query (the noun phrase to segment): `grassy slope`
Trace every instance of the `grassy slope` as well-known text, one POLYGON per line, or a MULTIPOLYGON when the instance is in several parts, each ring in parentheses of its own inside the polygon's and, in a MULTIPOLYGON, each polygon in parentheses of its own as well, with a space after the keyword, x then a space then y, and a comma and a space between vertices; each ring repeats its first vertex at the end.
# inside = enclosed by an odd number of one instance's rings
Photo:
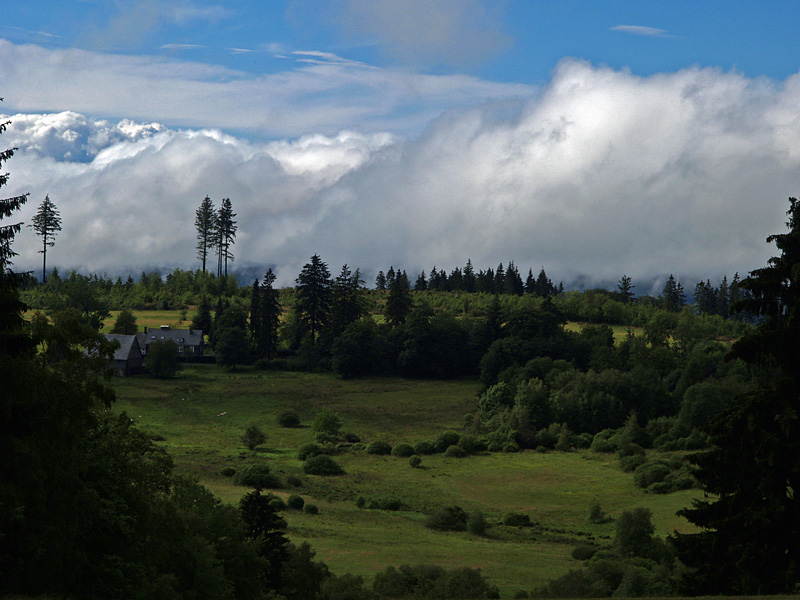
POLYGON ((312 437, 307 426, 321 407, 331 408, 340 414, 346 431, 355 432, 366 441, 381 439, 393 443, 432 439, 446 429, 458 428, 465 414, 473 411, 479 384, 473 381, 412 381, 397 379, 344 380, 325 374, 244 371, 232 373, 209 366, 189 366, 175 381, 158 381, 143 377, 114 380, 119 399, 114 408, 127 411, 146 430, 165 437, 163 444, 174 457, 179 471, 196 475, 226 502, 235 502, 247 491, 220 474, 221 468, 266 460, 277 474, 302 476, 305 484, 298 490, 283 490, 283 496, 295 491, 320 506, 320 516, 287 513, 290 537, 297 542, 307 540, 334 570, 369 576, 389 565, 424 562, 481 567, 506 597, 578 566, 568 555, 575 544, 587 539, 613 535, 614 524, 588 525, 586 516, 590 502, 596 498, 611 517, 637 505, 651 508, 659 535, 688 525, 673 515, 677 509, 688 504, 695 491, 654 497, 634 488, 631 475, 620 472, 614 458, 589 452, 492 454, 452 460, 440 455, 423 457, 422 469, 411 469, 406 459, 370 456, 362 452, 347 452, 335 458, 348 471, 344 477, 324 478, 302 475, 302 463, 296 459, 296 449, 312 437), (424 514, 436 507, 457 504, 468 511, 483 510, 490 523, 498 523, 507 510, 522 510, 541 523, 545 530, 522 530, 500 526, 492 527, 489 538, 477 538, 466 533, 437 533, 424 528, 424 514), (409 506, 407 511, 391 512, 357 509, 353 501, 360 495, 368 499, 395 498, 409 506), (269 435, 266 447, 251 454, 238 441, 246 425, 255 422, 269 435), (275 425, 276 415, 287 410, 297 411, 306 427, 288 430, 275 425))

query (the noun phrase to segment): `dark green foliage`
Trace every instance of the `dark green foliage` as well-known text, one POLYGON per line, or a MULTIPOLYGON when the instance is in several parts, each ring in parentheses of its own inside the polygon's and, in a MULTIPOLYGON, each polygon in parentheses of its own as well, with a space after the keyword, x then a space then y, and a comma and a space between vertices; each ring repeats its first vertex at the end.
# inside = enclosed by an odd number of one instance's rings
POLYGON ((644 489, 648 488, 653 484, 663 482, 671 471, 667 465, 661 462, 652 461, 643 464, 636 468, 634 472, 634 482, 636 486, 644 489))
POLYGON ((379 455, 390 455, 392 451, 391 445, 384 441, 378 440, 372 442, 366 447, 366 451, 368 454, 379 455))
POLYGON ((409 444, 405 443, 401 443, 394 446, 391 451, 391 455, 397 457, 401 457, 406 458, 412 456, 414 453, 414 448, 409 444))
POLYGON ((299 477, 292 475, 288 477, 287 478, 287 484, 293 487, 302 487, 302 481, 299 477))
POLYGON ((328 323, 330 310, 331 290, 330 273, 327 266, 318 255, 314 253, 310 262, 305 265, 296 280, 296 307, 299 312, 300 320, 308 329, 312 345, 316 343, 317 338, 328 323))
POLYGON ((269 504, 271 508, 278 512, 286 510, 287 505, 280 497, 275 497, 270 500, 269 504))
POLYGON ((228 366, 235 370, 237 364, 245 364, 250 362, 252 355, 250 341, 244 328, 238 326, 230 327, 220 327, 218 324, 215 328, 215 344, 214 348, 216 357, 217 364, 224 366, 228 366))
POLYGON ((287 499, 287 504, 288 508, 296 510, 301 510, 305 503, 304 499, 300 496, 295 494, 291 494, 287 499))
POLYGON ((366 507, 366 500, 363 496, 359 496, 356 500, 356 506, 361 509, 366 507))
POLYGON ((255 450, 255 448, 265 443, 267 438, 266 434, 255 424, 249 424, 241 438, 242 443, 251 451, 255 450))
POLYGON ((416 454, 410 456, 408 461, 410 466, 413 468, 418 468, 421 466, 422 460, 420 456, 416 454))
POLYGON ((320 514, 319 513, 319 509, 317 505, 313 504, 306 503, 303 508, 303 512, 307 514, 314 515, 320 514))
POLYGON ((588 521, 593 524, 601 524, 607 522, 607 517, 601 506, 598 501, 594 500, 590 506, 588 517, 588 521))
POLYGON ((280 489, 282 486, 280 479, 275 475, 270 472, 270 468, 267 465, 259 464, 245 466, 236 473, 233 478, 233 482, 237 485, 259 489, 280 489))
POLYGON ((135 315, 130 310, 124 309, 119 314, 111 330, 112 334, 132 335, 137 333, 137 327, 135 315))
POLYGON ((502 521, 504 525, 518 527, 529 527, 533 525, 528 515, 520 512, 513 511, 505 514, 502 521))
POLYGON ((221 474, 226 477, 233 477, 236 473, 236 469, 232 467, 226 467, 222 469, 221 474))
POLYGON ((43 253, 42 282, 46 281, 46 260, 47 248, 54 246, 54 238, 57 232, 61 230, 61 221, 59 213, 54 203, 49 199, 49 195, 47 195, 32 218, 30 226, 36 234, 42 238, 43 246, 39 253, 43 253))
POLYGON ((471 535, 481 536, 485 535, 488 528, 488 524, 482 512, 477 511, 469 514, 466 525, 467 530, 471 535))
POLYGON ((209 253, 214 246, 215 218, 215 213, 212 201, 207 195, 199 207, 196 211, 195 225, 197 230, 197 257, 201 262, 202 273, 206 272, 206 263, 209 253))
POLYGON ((425 526, 430 529, 441 531, 462 531, 466 530, 467 518, 467 514, 463 509, 458 506, 451 506, 438 509, 429 515, 425 522, 425 526))
POLYGON ((435 447, 431 442, 425 441, 421 441, 414 444, 414 450, 415 454, 422 455, 428 455, 432 454, 436 452, 435 447))
POLYGON ((252 292, 251 303, 250 326, 257 355, 271 359, 276 353, 278 345, 278 334, 282 309, 279 299, 279 291, 273 288, 276 277, 271 268, 266 273, 260 285, 256 281, 252 292))
POLYGON ((570 554, 573 559, 583 561, 591 559, 595 554, 597 550, 594 546, 590 546, 582 545, 574 548, 570 554))
POLYGON ((444 455, 449 458, 462 458, 467 455, 465 451, 460 447, 456 445, 452 445, 447 448, 444 455))
POLYGON ((460 439, 460 434, 454 431, 445 431, 435 440, 434 445, 436 452, 443 453, 451 446, 457 445, 460 439))
POLYGON ((313 475, 330 476, 342 475, 345 473, 343 468, 329 456, 325 455, 318 455, 308 458, 305 462, 303 466, 304 473, 313 475))
POLYGON ((204 294, 201 298, 197 308, 197 311, 192 320, 191 324, 191 328, 203 331, 204 335, 210 335, 211 333, 213 321, 212 321, 210 304, 207 297, 204 294))
POLYGON ((284 412, 278 415, 277 419, 277 423, 282 427, 289 428, 295 428, 300 426, 300 418, 298 414, 294 412, 288 411, 289 412, 284 412))
POLYGON ((312 433, 322 433, 331 436, 338 436, 342 426, 340 418, 334 411, 328 409, 324 409, 319 413, 317 414, 311 426, 312 433))
POLYGON ((370 501, 368 508, 374 510, 398 511, 402 509, 404 506, 399 500, 391 498, 387 499, 374 499, 370 501))
POLYGON ((314 456, 315 456, 327 453, 321 446, 315 443, 307 443, 300 447, 298 451, 298 458, 304 461, 314 456))
POLYGON ((403 324, 411 311, 413 304, 413 299, 411 298, 410 287, 406 274, 403 272, 392 281, 389 286, 389 295, 386 302, 385 313, 387 321, 393 326, 397 326, 403 324))
POLYGON ((371 374, 385 373, 391 370, 388 364, 389 360, 389 343, 372 318, 364 318, 349 324, 333 343, 331 350, 331 364, 333 371, 345 378, 351 378, 365 376, 371 374))
POLYGON ((177 347, 174 341, 170 340, 157 340, 150 344, 148 351, 144 358, 144 365, 147 370, 153 377, 162 378, 173 378, 182 367, 177 358, 177 347))
POLYGON ((478 570, 462 567, 449 571, 441 567, 432 565, 419 565, 415 566, 403 565, 398 568, 388 567, 383 571, 376 574, 373 583, 373 591, 381 597, 390 599, 409 598, 453 600, 499 598, 497 589, 487 583, 478 570))

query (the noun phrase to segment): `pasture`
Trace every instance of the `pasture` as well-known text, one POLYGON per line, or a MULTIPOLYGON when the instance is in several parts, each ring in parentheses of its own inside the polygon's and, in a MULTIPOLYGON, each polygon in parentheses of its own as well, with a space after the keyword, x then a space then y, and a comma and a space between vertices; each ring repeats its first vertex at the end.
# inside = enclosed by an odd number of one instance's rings
POLYGON ((313 439, 309 425, 322 408, 332 409, 342 418, 342 431, 354 433, 367 443, 380 439, 391 444, 432 440, 447 429, 461 430, 465 415, 474 412, 480 384, 472 380, 448 381, 418 381, 390 378, 345 381, 329 374, 244 370, 229 372, 211 365, 190 365, 173 380, 157 380, 142 376, 113 380, 118 398, 113 410, 124 411, 174 457, 178 472, 195 476, 225 502, 235 503, 247 491, 222 474, 224 468, 264 462, 285 482, 290 475, 299 478, 301 485, 273 491, 285 497, 296 492, 320 508, 319 516, 287 510, 288 536, 295 542, 307 541, 335 572, 361 574, 368 582, 373 574, 389 565, 435 563, 450 568, 461 565, 480 567, 491 582, 499 586, 503 598, 521 589, 528 590, 581 564, 569 556, 576 544, 607 541, 614 535, 614 517, 624 510, 640 506, 651 508, 658 535, 689 528, 674 512, 690 503, 697 490, 663 495, 646 494, 634 486, 631 474, 622 473, 614 456, 585 451, 566 453, 483 453, 463 458, 448 458, 441 454, 423 456, 421 468, 411 468, 407 458, 371 455, 350 447, 334 457, 347 473, 337 477, 305 476, 296 449, 313 439), (482 511, 491 525, 487 537, 431 531, 424 526, 425 517, 434 509, 457 504, 468 512, 482 511), (246 425, 256 423, 267 435, 266 443, 252 452, 240 440, 246 425), (525 512, 538 526, 529 529, 499 525, 504 514, 511 510, 525 512), (397 499, 404 507, 399 511, 372 510, 355 506, 359 495, 367 501, 397 499), (590 504, 596 499, 612 520, 598 526, 586 520, 590 504), (277 426, 276 417, 284 411, 296 411, 303 425, 297 429, 277 426))

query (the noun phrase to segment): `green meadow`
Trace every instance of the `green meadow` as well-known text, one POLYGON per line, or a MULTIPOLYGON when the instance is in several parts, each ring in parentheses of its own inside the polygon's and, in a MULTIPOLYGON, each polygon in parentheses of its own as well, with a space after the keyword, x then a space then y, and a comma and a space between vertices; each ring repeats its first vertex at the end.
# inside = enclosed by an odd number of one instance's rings
POLYGON ((465 415, 474 412, 480 384, 473 380, 447 381, 420 381, 391 378, 343 380, 333 375, 241 369, 233 372, 210 365, 188 365, 175 380, 157 380, 141 376, 113 381, 118 398, 113 410, 124 411, 173 456, 178 472, 195 476, 225 502, 235 503, 248 489, 234 485, 221 471, 228 466, 237 469, 252 463, 265 463, 285 482, 290 475, 299 478, 302 485, 273 491, 280 495, 299 494, 320 508, 318 516, 292 511, 284 513, 289 525, 288 536, 295 542, 308 541, 334 572, 359 574, 367 579, 389 565, 433 563, 451 568, 463 565, 480 568, 505 598, 580 566, 569 554, 576 545, 591 542, 607 543, 614 533, 614 517, 624 510, 640 506, 652 509, 658 535, 687 530, 689 525, 674 513, 691 502, 698 490, 662 495, 647 494, 634 486, 631 474, 620 471, 615 456, 582 451, 567 453, 484 453, 463 458, 448 458, 441 454, 422 457, 421 468, 412 468, 406 458, 372 455, 349 447, 333 458, 347 471, 342 477, 305 476, 296 449, 313 439, 309 425, 322 408, 334 410, 341 418, 344 432, 356 433, 366 444, 379 439, 392 444, 433 439, 447 429, 461 430, 465 415), (457 504, 468 512, 482 511, 491 525, 487 537, 431 531, 424 526, 425 516, 436 508, 457 504), (246 426, 254 422, 267 434, 267 443, 251 452, 239 440, 246 426), (404 509, 395 512, 357 508, 357 497, 367 500, 399 500, 404 509), (507 511, 522 511, 539 525, 531 528, 508 527, 499 524, 507 511), (612 520, 595 526, 586 520, 590 504, 596 499, 612 520), (286 410, 300 415, 302 428, 279 428, 276 417, 286 410))

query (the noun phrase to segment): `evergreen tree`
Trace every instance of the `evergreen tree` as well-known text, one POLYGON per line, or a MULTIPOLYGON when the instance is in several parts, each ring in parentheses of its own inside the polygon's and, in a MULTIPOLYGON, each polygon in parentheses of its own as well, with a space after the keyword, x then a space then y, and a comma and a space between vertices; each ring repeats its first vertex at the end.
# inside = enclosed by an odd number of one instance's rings
POLYGON ((258 345, 258 341, 261 336, 261 327, 262 323, 261 314, 261 291, 258 279, 256 279, 251 289, 250 308, 250 316, 248 324, 251 336, 255 344, 258 345))
POLYGON ((415 291, 425 291, 428 286, 424 269, 419 275, 416 280, 414 287, 415 291))
POLYGON ((310 262, 305 265, 296 280, 296 305, 300 315, 301 322, 307 326, 311 335, 312 344, 316 343, 317 338, 328 322, 331 298, 331 290, 330 273, 327 266, 318 255, 314 253, 310 262))
POLYGON ((367 314, 366 298, 364 294, 364 282, 360 276, 360 271, 351 272, 346 263, 342 268, 340 274, 333 281, 331 287, 330 334, 331 341, 336 337, 350 324, 358 320, 367 314))
POLYGON ((500 263, 497 268, 494 274, 493 290, 497 293, 503 293, 505 285, 505 270, 502 263, 500 263))
POLYGON ((377 290, 382 292, 386 290, 387 281, 386 283, 386 277, 382 270, 380 270, 376 278, 375 285, 377 290))
POLYGON ((775 243, 781 254, 770 259, 767 267, 755 270, 740 285, 753 295, 738 306, 762 318, 756 330, 740 339, 733 347, 731 357, 743 360, 753 368, 757 384, 755 389, 736 398, 718 417, 711 428, 712 450, 689 457, 697 467, 695 475, 705 490, 717 499, 696 500, 692 508, 681 511, 682 515, 701 529, 701 533, 676 535, 674 539, 680 560, 693 569, 688 578, 689 591, 694 594, 793 594, 800 584, 800 464, 800 283, 800 203, 791 197, 787 233, 770 236, 766 241, 775 243))
POLYGON ((195 214, 196 214, 195 224, 197 232, 197 258, 200 259, 202 266, 202 272, 206 273, 206 262, 209 253, 214 246, 216 217, 214 207, 210 198, 206 196, 201 203, 195 214))
POLYGON ((397 326, 403 324, 411 310, 413 303, 411 296, 409 282, 404 272, 396 277, 392 286, 390 287, 385 309, 387 321, 393 326, 397 326))
POLYGON ((472 293, 476 291, 476 277, 474 271, 473 266, 469 258, 463 270, 462 276, 463 286, 463 290, 469 293, 472 293))
POLYGON ((448 289, 452 291, 459 291, 463 289, 463 280, 462 273, 460 268, 455 267, 451 273, 448 279, 448 289))
POLYGON ((197 311, 191 322, 191 328, 194 329, 201 330, 206 335, 210 335, 212 328, 212 320, 209 302, 207 296, 203 295, 197 308, 197 311))
POLYGON ((709 279, 705 283, 701 280, 696 284, 694 292, 694 302, 697 309, 701 314, 706 314, 711 315, 717 313, 718 297, 717 290, 711 284, 709 279))
POLYGON ((664 308, 669 311, 678 312, 685 303, 685 294, 680 283, 679 284, 672 273, 665 284, 665 285, 661 296, 664 308))
POLYGON ((730 312, 729 295, 729 288, 727 280, 727 276, 724 276, 717 293, 717 313, 725 319, 729 317, 730 312))
POLYGON ((124 309, 119 313, 111 330, 112 334, 132 335, 137 333, 138 329, 135 315, 129 309, 124 309))
POLYGON ((622 298, 623 303, 627 303, 631 302, 634 296, 633 289, 636 287, 633 285, 631 277, 623 274, 620 279, 618 283, 617 287, 622 298))
POLYGON ((542 267, 536 281, 536 293, 542 297, 547 298, 553 295, 555 291, 551 280, 547 276, 543 267, 542 267))
POLYGON ((525 283, 525 293, 531 294, 535 292, 536 288, 536 281, 532 273, 532 269, 529 267, 529 272, 526 278, 525 283))
POLYGON ((271 359, 277 351, 278 345, 278 335, 280 323, 280 317, 282 310, 279 298, 279 291, 273 287, 277 277, 269 267, 262 281, 260 288, 261 295, 260 300, 260 318, 259 337, 255 340, 257 351, 261 355, 271 359))
POLYGON ((36 234, 42 238, 43 246, 39 253, 43 253, 42 283, 46 282, 46 260, 47 248, 54 246, 54 238, 57 232, 61 230, 61 221, 59 213, 53 202, 49 198, 47 194, 45 198, 38 208, 37 213, 33 216, 31 226, 36 234))
POLYGON ((237 228, 236 221, 232 220, 236 215, 232 209, 232 204, 229 198, 224 198, 218 211, 215 223, 215 234, 217 246, 218 264, 218 277, 224 276, 226 279, 228 274, 228 261, 233 262, 234 258, 231 248, 235 239, 237 228))

